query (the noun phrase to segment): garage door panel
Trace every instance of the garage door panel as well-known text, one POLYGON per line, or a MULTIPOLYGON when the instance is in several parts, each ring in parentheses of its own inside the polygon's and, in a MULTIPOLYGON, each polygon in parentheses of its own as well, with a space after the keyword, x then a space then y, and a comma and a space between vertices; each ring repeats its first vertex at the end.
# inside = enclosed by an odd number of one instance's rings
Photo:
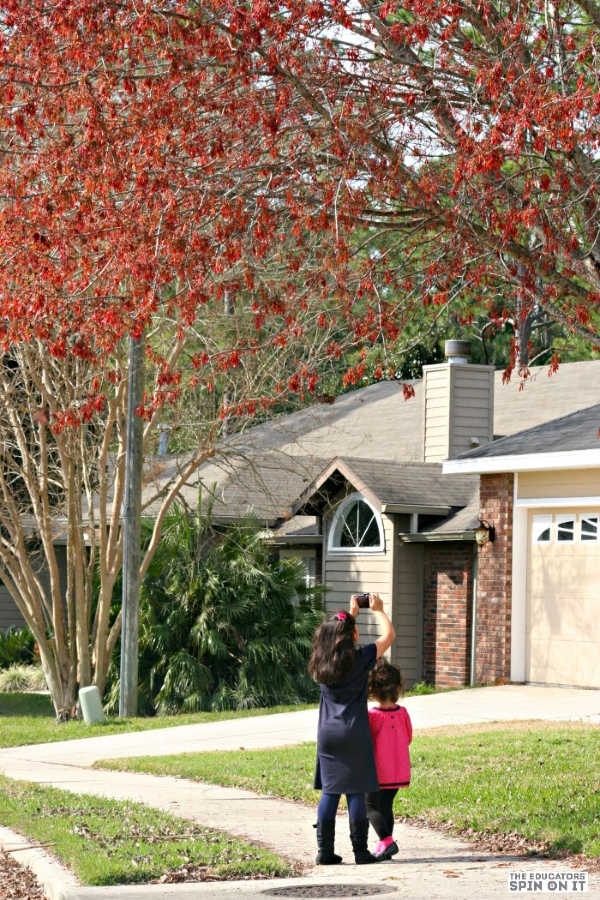
MULTIPOLYGON (((534 510, 530 518, 530 549, 528 563, 527 661, 527 679, 534 682, 595 687, 600 687, 600 543, 595 541, 573 541, 557 542, 555 525, 551 542, 537 543, 531 539, 534 530, 532 526, 534 510)), ((586 511, 569 511, 574 519, 586 511)))
POLYGON ((566 591, 578 596, 588 596, 593 585, 598 585, 600 574, 600 553, 587 554, 579 552, 568 554, 563 552, 553 555, 535 553, 535 546, 531 556, 530 571, 530 590, 533 596, 540 596, 549 592, 566 591))
POLYGON ((544 640, 532 639, 530 643, 530 663, 529 680, 533 682, 570 685, 584 687, 600 687, 600 656, 597 643, 573 640, 544 640))
POLYGON ((582 636, 589 635, 593 636, 597 630, 597 612, 588 598, 562 596, 559 604, 555 603, 550 607, 542 601, 532 603, 531 614, 535 624, 530 628, 531 637, 547 639, 554 637, 561 640, 581 640, 582 636))

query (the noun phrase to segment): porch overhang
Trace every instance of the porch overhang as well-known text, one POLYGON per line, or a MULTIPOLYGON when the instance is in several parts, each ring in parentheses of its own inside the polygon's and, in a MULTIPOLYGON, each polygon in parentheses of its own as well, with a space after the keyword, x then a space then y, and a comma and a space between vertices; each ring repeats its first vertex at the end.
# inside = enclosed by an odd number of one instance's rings
POLYGON ((451 532, 399 533, 398 537, 402 542, 409 543, 449 542, 475 542, 475 535, 474 531, 463 531, 461 532, 451 532))

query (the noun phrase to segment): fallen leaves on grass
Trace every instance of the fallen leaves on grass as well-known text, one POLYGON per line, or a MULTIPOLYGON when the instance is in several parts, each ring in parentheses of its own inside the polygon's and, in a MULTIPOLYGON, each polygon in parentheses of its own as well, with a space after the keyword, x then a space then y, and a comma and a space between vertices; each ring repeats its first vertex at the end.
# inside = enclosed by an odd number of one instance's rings
MULTIPOLYGON (((219 843, 223 841, 223 837, 213 832, 208 828, 190 823, 189 827, 175 830, 165 825, 152 825, 125 818, 124 822, 125 828, 107 837, 92 829, 85 820, 75 823, 72 828, 72 833, 93 841, 100 847, 113 847, 118 844, 130 843, 159 844, 172 841, 185 841, 201 839, 209 843, 219 843)), ((226 842, 230 844, 234 842, 230 840, 226 842)))
MULTIPOLYGON (((170 884, 192 882, 210 882, 227 881, 231 877, 226 875, 220 876, 206 866, 185 865, 175 869, 171 870, 165 873, 157 879, 152 880, 148 883, 170 884)), ((249 875, 237 875, 235 880, 269 880, 270 876, 257 873, 249 875)))
POLYGON ((43 889, 30 868, 21 865, 11 856, 0 848, 0 900, 44 900, 45 895, 43 889))

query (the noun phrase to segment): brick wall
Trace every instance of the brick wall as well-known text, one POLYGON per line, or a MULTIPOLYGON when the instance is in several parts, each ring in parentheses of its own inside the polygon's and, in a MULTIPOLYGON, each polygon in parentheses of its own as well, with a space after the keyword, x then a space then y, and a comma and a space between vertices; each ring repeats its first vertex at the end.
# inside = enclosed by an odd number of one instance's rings
POLYGON ((511 617, 512 549, 513 474, 504 474, 482 475, 480 483, 480 518, 495 526, 496 538, 494 543, 488 542, 479 552, 477 592, 476 682, 491 683, 510 679, 510 639, 511 617))
POLYGON ((423 680, 441 687, 458 686, 469 683, 472 604, 472 577, 473 543, 441 543, 433 542, 424 545, 424 572, 423 593, 424 611, 423 634, 423 680))

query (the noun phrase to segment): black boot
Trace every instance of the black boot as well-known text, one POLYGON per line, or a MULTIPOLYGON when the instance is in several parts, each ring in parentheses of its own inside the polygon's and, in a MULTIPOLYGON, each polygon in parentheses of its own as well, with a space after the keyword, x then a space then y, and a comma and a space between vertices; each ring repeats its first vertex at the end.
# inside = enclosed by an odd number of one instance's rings
POLYGON ((366 818, 362 820, 350 820, 350 835, 356 864, 365 864, 378 862, 377 858, 370 853, 367 847, 367 841, 369 822, 366 818))
POLYGON ((318 853, 316 857, 316 864, 329 865, 340 864, 342 861, 342 857, 334 853, 335 825, 335 819, 330 820, 319 820, 314 826, 317 830, 318 853))

